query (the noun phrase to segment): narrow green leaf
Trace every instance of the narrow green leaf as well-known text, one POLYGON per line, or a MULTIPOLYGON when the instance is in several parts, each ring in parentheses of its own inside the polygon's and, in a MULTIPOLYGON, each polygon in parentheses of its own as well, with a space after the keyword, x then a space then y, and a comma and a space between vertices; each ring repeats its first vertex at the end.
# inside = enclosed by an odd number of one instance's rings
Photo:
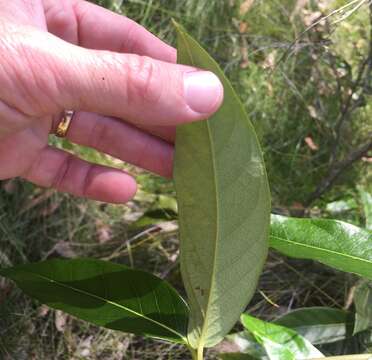
POLYGON ((355 291, 354 297, 354 301, 356 310, 356 316, 355 321, 354 334, 361 332, 370 328, 372 328, 372 282, 366 281, 362 281, 357 287, 355 291))
POLYGON ((225 336, 239 318, 253 294, 267 254, 270 213, 270 193, 263 158, 254 129, 247 116, 242 105, 230 84, 217 64, 198 43, 185 32, 180 26, 176 25, 178 37, 178 59, 180 63, 194 66, 214 72, 224 84, 224 103, 218 112, 208 120, 180 126, 177 130, 175 164, 175 181, 178 201, 181 247, 181 271, 189 299, 191 314, 189 325, 189 340, 192 346, 198 349, 215 345, 225 336))
POLYGON ((271 222, 270 245, 271 247, 288 256, 304 259, 310 259, 315 260, 339 270, 352 273, 372 279, 372 233, 368 231, 347 223, 335 220, 311 219, 302 219, 290 218, 277 215, 272 215, 271 222))
POLYGON ((253 317, 247 314, 243 314, 241 317, 242 324, 256 339, 264 348, 270 360, 298 360, 324 357, 322 353, 318 350, 307 340, 293 330, 285 327, 263 321, 253 317))
POLYGON ((372 196, 371 192, 366 190, 365 188, 360 186, 358 189, 361 201, 363 206, 363 210, 366 222, 366 227, 368 230, 372 230, 372 196))
POLYGON ((287 327, 294 330, 313 344, 324 344, 344 340, 349 335, 351 335, 351 330, 354 322, 353 319, 353 315, 347 312, 342 310, 324 307, 313 307, 307 308, 297 309, 286 314, 274 321, 275 324, 287 327))
POLYGON ((164 339, 177 342, 186 342, 188 309, 185 303, 172 287, 164 281, 146 272, 131 269, 123 265, 91 259, 84 259, 64 260, 59 259, 38 263, 19 266, 0 270, 0 275, 12 279, 26 293, 32 297, 53 308, 62 310, 81 319, 106 328, 164 339))

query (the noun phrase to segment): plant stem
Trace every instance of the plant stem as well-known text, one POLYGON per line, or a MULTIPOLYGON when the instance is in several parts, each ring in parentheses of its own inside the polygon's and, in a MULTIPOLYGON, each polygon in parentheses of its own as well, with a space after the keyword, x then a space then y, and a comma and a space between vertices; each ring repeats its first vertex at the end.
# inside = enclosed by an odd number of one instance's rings
POLYGON ((203 356, 204 348, 203 346, 199 346, 197 350, 197 360, 203 360, 203 356))
POLYGON ((192 356, 192 360, 198 360, 198 358, 197 351, 194 349, 190 347, 189 346, 189 350, 192 356))

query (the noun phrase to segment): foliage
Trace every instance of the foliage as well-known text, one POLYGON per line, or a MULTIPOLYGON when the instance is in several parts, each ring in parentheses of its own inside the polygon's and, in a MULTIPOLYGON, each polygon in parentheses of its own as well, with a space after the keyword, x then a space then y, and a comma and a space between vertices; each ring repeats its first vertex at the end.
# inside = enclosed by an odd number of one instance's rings
POLYGON ((23 265, 0 271, 0 275, 5 276, 15 281, 26 293, 51 307, 65 311, 82 319, 107 328, 117 330, 187 343, 185 339, 188 311, 186 304, 168 284, 146 272, 131 269, 122 265, 91 259, 62 260, 58 259, 35 264, 23 265))
POLYGON ((183 30, 178 27, 178 44, 179 62, 213 71, 223 82, 225 93, 224 104, 215 115, 206 121, 181 126, 177 130, 175 165, 175 181, 179 208, 181 267, 184 282, 191 306, 191 317, 189 325, 189 337, 191 344, 197 348, 209 347, 217 344, 235 323, 240 314, 244 310, 253 294, 266 257, 268 247, 267 243, 270 212, 270 196, 265 168, 260 148, 254 130, 230 84, 218 66, 198 44, 183 30))
MULTIPOLYGON (((169 19, 173 17, 183 23, 220 63, 238 91, 261 140, 269 173, 275 211, 286 214, 334 217, 361 226, 370 225, 368 205, 370 177, 368 173, 368 152, 363 160, 348 165, 322 195, 309 200, 311 193, 327 178, 334 165, 345 159, 367 139, 371 128, 371 103, 367 85, 354 89, 358 71, 368 52, 369 12, 363 7, 336 25, 332 25, 334 16, 301 34, 303 30, 329 11, 344 5, 344 1, 314 2, 298 7, 298 1, 235 1, 203 0, 157 1, 125 0, 121 9, 113 1, 100 2, 133 18, 167 41, 174 43, 175 38, 169 19), (339 136, 334 131, 341 118, 343 124, 339 136), (332 155, 336 143, 337 155, 332 155), (350 108, 344 106, 351 99, 350 108)), ((183 294, 178 268, 178 245, 172 221, 177 216, 174 206, 160 199, 159 194, 174 195, 171 184, 132 168, 139 177, 142 189, 157 195, 142 192, 127 208, 93 204, 48 192, 42 192, 19 182, 3 183, 0 192, 0 265, 5 266, 59 256, 92 256, 126 263, 131 266, 139 266, 167 279, 183 294), (146 213, 146 224, 136 222, 146 213), (154 220, 153 213, 158 213, 158 220, 154 220)), ((267 320, 300 306, 331 305, 340 309, 318 309, 324 316, 316 316, 314 309, 305 309, 296 314, 289 313, 287 327, 294 321, 293 330, 305 337, 327 355, 365 352, 372 351, 371 331, 365 321, 358 323, 362 331, 351 337, 348 327, 354 327, 354 299, 361 321, 368 318, 363 307, 368 298, 364 281, 352 292, 356 277, 328 269, 311 261, 288 259, 275 253, 269 257, 260 285, 249 307, 249 312, 267 320), (346 324, 342 322, 344 312, 339 308, 348 308, 346 324)), ((185 351, 178 345, 167 345, 122 334, 107 332, 66 317, 66 331, 57 330, 57 319, 61 316, 25 298, 7 282, 0 279, 0 357, 26 359, 32 354, 41 359, 83 358, 101 359, 130 358, 153 359, 156 352, 159 358, 186 359, 185 351)), ((94 161, 123 166, 107 157, 71 144, 56 142, 57 146, 63 146, 94 161)), ((250 359, 249 354, 225 354, 223 358, 250 359)), ((313 240, 297 233, 293 235, 299 243, 313 240)), ((343 271, 359 272, 338 260, 343 271)), ((323 263, 334 264, 334 259, 322 256, 323 263)), ((348 247, 348 251, 359 253, 364 249, 348 247)), ((314 252, 306 256, 298 251, 300 257, 312 258, 314 252)), ((216 358, 213 348, 206 355, 216 358)), ((321 220, 308 220, 314 225, 321 220)), ((332 242, 330 235, 326 245, 332 242)))
POLYGON ((253 335, 257 342, 261 344, 270 360, 297 360, 313 358, 319 358, 323 357, 322 353, 313 346, 308 340, 297 333, 293 330, 280 325, 268 323, 253 317, 247 314, 242 314, 241 319, 242 323, 246 329, 253 335))
POLYGON ((311 307, 307 308, 297 309, 275 319, 274 323, 280 325, 285 326, 294 330, 313 344, 327 344, 343 340, 351 335, 351 328, 354 322, 352 318, 352 314, 343 310, 324 307, 311 307))
POLYGON ((209 120, 184 126, 177 130, 176 181, 180 213, 181 235, 181 268, 190 304, 189 331, 186 339, 187 307, 169 286, 148 274, 111 263, 82 259, 66 261, 56 260, 1 270, 0 274, 13 280, 28 294, 54 308, 63 310, 82 319, 107 328, 155 337, 177 342, 181 341, 197 350, 198 360, 203 358, 204 348, 219 343, 232 327, 252 296, 267 253, 267 242, 270 212, 270 196, 263 159, 253 127, 247 118, 236 94, 218 66, 200 46, 182 29, 176 25, 179 36, 179 47, 181 61, 213 71, 222 79, 225 90, 224 104, 218 112, 209 120), (244 208, 236 200, 239 194, 246 194, 242 202, 248 207, 244 208), (242 180, 231 185, 231 174, 242 180), (204 188, 200 186, 200 180, 207 182, 204 188), (205 226, 201 227, 199 221, 204 218, 205 226), (248 260, 251 264, 247 273, 246 265, 248 260), (248 154, 241 151, 242 147, 249 150, 248 154), (250 241, 246 242, 248 230, 250 234, 250 241), (232 213, 231 206, 237 206, 232 213), (231 166, 226 168, 226 160, 231 166), (254 257, 249 253, 255 250, 254 257), (233 266, 227 266, 233 260, 233 266), (191 152, 195 156, 190 159, 191 152))
POLYGON ((334 220, 312 219, 300 219, 288 218, 273 214, 271 223, 270 246, 288 256, 316 260, 340 270, 347 271, 372 279, 372 233, 350 224, 334 220))

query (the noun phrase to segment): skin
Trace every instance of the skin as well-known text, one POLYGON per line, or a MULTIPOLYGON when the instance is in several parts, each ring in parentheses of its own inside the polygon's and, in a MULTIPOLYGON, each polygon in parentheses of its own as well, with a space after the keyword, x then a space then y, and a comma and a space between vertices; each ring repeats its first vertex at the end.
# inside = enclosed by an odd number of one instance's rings
POLYGON ((185 74, 195 73, 200 70, 176 64, 176 50, 162 42, 133 21, 87 2, 79 0, 0 0, 0 180, 20 177, 43 187, 49 187, 75 195, 112 203, 124 203, 133 197, 136 191, 136 182, 130 175, 119 170, 88 163, 70 154, 48 145, 48 136, 55 131, 60 120, 63 109, 74 109, 76 112, 67 136, 71 142, 91 147, 165 177, 172 177, 173 145, 176 125, 207 118, 221 105, 223 94, 222 88, 204 112, 196 111, 186 102, 185 87, 185 74))

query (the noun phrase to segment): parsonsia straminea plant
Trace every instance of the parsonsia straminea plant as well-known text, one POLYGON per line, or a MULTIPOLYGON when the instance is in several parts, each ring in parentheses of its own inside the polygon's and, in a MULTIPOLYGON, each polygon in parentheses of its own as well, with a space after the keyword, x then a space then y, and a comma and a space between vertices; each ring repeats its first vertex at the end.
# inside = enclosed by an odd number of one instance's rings
MULTIPOLYGON (((180 126, 177 130, 175 165, 175 181, 179 213, 181 272, 187 295, 187 302, 166 282, 150 274, 121 265, 92 259, 54 260, 0 270, 0 274, 13 280, 28 294, 53 308, 60 309, 79 318, 107 328, 184 344, 190 349, 193 359, 202 360, 204 349, 218 344, 229 332, 245 309, 253 294, 267 254, 270 223, 270 193, 263 158, 255 132, 236 94, 216 62, 176 23, 179 62, 212 71, 218 76, 224 85, 225 95, 224 103, 218 112, 208 120, 180 126)), ((372 278, 371 234, 354 226, 337 221, 292 219, 273 215, 271 219, 270 245, 289 256, 312 258, 339 269, 372 278), (333 242, 332 233, 342 238, 342 246, 333 242)), ((285 353, 288 359, 295 359, 300 353, 323 356, 308 342, 294 331, 278 325, 270 327, 248 315, 242 315, 242 323, 265 349, 271 360, 285 353), (280 347, 287 344, 288 348, 272 352, 269 343, 280 347), (297 339, 288 344, 287 338, 297 339), (278 329, 284 333, 277 337, 278 329)))

